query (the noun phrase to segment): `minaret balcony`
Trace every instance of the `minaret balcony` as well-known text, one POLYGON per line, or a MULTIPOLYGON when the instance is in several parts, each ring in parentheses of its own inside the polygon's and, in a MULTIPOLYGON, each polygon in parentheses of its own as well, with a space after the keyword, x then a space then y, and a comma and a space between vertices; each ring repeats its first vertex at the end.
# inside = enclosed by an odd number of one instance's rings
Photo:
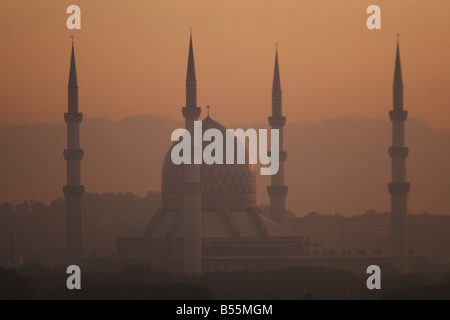
POLYGON ((272 128, 280 128, 284 126, 286 122, 286 117, 282 116, 271 116, 268 118, 269 124, 272 128))
POLYGON ((65 149, 63 154, 64 154, 65 161, 66 160, 80 160, 82 159, 84 155, 84 151, 81 149, 73 149, 69 150, 65 149))
POLYGON ((64 118, 66 123, 81 123, 83 116, 83 114, 78 112, 69 112, 64 114, 64 118))
POLYGON ((198 119, 200 116, 201 112, 201 108, 199 107, 184 107, 183 106, 182 111, 184 118, 189 119, 198 119))
POLYGON ((405 121, 407 117, 407 111, 403 110, 397 109, 389 112, 390 118, 393 121, 405 121))
POLYGON ((389 147, 388 152, 389 150, 389 155, 393 158, 403 158, 407 157, 409 151, 408 147, 404 147, 392 146, 393 147, 389 147))
POLYGON ((85 190, 84 186, 82 185, 66 185, 64 186, 63 187, 63 192, 65 197, 80 197, 84 194, 85 190))

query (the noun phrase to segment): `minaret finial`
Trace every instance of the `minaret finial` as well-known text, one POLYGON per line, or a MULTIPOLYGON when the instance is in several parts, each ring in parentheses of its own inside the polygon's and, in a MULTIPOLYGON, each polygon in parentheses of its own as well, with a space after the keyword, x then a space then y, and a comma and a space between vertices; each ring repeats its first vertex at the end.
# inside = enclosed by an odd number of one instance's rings
POLYGON ((74 40, 75 36, 73 35, 71 35, 72 42, 72 46, 74 46, 74 40))
POLYGON ((207 105, 207 118, 211 117, 210 116, 210 105, 207 105))

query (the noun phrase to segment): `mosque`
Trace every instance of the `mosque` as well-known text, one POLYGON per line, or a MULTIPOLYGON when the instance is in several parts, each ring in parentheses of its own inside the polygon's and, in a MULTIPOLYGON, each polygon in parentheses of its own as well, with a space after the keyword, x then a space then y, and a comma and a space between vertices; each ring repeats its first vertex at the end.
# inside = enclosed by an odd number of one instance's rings
MULTIPOLYGON (((282 112, 282 96, 278 56, 276 51, 272 91, 272 112, 268 119, 271 129, 279 129, 279 171, 271 177, 271 182, 267 189, 270 200, 270 217, 263 215, 256 203, 256 168, 246 160, 246 164, 176 165, 171 161, 171 150, 175 144, 170 147, 162 164, 161 179, 162 206, 154 214, 149 223, 136 233, 117 239, 117 256, 108 258, 92 258, 82 259, 81 248, 81 199, 85 189, 80 183, 80 162, 83 157, 83 151, 79 146, 79 125, 82 120, 82 114, 78 112, 78 89, 73 43, 68 90, 68 111, 65 115, 67 126, 68 149, 63 152, 67 163, 67 184, 63 188, 66 199, 66 242, 67 264, 83 264, 90 270, 121 270, 125 266, 141 262, 149 263, 155 269, 190 274, 215 271, 257 270, 303 265, 336 267, 364 273, 368 265, 375 264, 381 267, 391 265, 407 273, 408 261, 406 235, 407 195, 410 186, 406 181, 405 159, 409 150, 404 145, 404 123, 408 114, 403 108, 403 87, 400 62, 399 47, 397 43, 393 91, 393 109, 390 113, 393 127, 393 146, 388 149, 392 160, 392 182, 388 185, 391 196, 391 229, 392 250, 390 255, 367 256, 308 256, 304 251, 303 238, 285 226, 285 204, 288 188, 284 183, 285 165, 287 154, 283 147, 283 130, 286 120, 282 112)), ((197 92, 193 45, 191 34, 189 46, 186 86, 186 104, 182 109, 186 129, 192 133, 194 121, 198 121, 202 110, 197 105, 197 92)), ((208 114, 202 121, 203 130, 216 129, 225 134, 226 128, 208 114)))
MULTIPOLYGON (((268 190, 271 200, 271 219, 262 214, 256 203, 256 168, 250 164, 206 164, 199 165, 199 179, 201 204, 200 208, 201 270, 205 271, 224 270, 251 270, 289 265, 295 256, 302 256, 303 252, 302 238, 283 225, 287 187, 283 185, 285 153, 280 140, 280 168, 268 190)), ((117 239, 117 256, 122 257, 138 257, 148 262, 156 268, 179 272, 183 270, 185 220, 184 207, 184 194, 194 192, 185 188, 185 168, 181 165, 174 165, 170 156, 173 145, 166 154, 162 167, 161 180, 162 206, 142 232, 137 236, 117 239)), ((186 107, 182 109, 185 116, 192 109, 200 113, 197 104, 196 79, 192 35, 190 40, 186 84, 186 107)), ((281 91, 278 58, 276 53, 272 97, 272 115, 269 119, 272 127, 280 130, 280 137, 285 121, 281 108, 281 91)), ((203 130, 214 129, 220 130, 224 137, 226 128, 208 115, 202 121, 203 130)))

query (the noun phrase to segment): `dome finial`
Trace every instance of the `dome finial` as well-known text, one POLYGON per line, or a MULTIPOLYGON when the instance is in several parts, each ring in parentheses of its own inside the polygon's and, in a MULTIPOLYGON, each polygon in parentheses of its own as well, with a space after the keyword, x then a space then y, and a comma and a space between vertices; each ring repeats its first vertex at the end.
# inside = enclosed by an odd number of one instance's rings
POLYGON ((210 105, 207 105, 207 118, 210 118, 210 105))

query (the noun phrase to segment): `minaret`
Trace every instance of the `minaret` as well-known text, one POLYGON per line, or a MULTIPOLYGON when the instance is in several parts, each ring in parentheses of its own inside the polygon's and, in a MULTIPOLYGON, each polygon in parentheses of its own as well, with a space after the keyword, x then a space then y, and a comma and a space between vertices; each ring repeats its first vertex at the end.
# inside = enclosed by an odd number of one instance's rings
POLYGON ((71 61, 68 88, 68 112, 64 114, 65 121, 67 125, 67 148, 64 152, 64 157, 66 161, 67 167, 66 175, 67 179, 67 183, 63 188, 64 195, 66 199, 65 203, 66 215, 66 265, 76 265, 81 266, 82 259, 81 226, 81 199, 84 192, 84 186, 81 184, 80 163, 83 156, 83 151, 80 147, 79 140, 79 125, 82 120, 82 113, 78 113, 78 89, 76 69, 73 38, 72 38, 71 61))
MULTIPOLYGON (((189 165, 184 165, 183 207, 184 221, 184 272, 188 275, 197 275, 201 274, 201 265, 202 259, 201 248, 202 244, 201 233, 201 194, 200 171, 199 165, 193 163, 189 165)), ((194 121, 198 120, 201 110, 197 105, 197 96, 194 57, 192 41, 192 32, 190 38, 188 61, 186 84, 186 106, 182 108, 182 112, 185 119, 185 128, 190 132, 192 139, 194 145, 194 121)))
POLYGON ((393 145, 389 149, 389 154, 392 160, 392 182, 388 185, 391 196, 391 237, 392 245, 393 265, 401 272, 408 273, 407 224, 407 196, 409 189, 409 183, 406 182, 406 176, 405 159, 408 154, 408 149, 405 145, 405 141, 404 124, 407 117, 407 111, 403 110, 403 88, 399 48, 399 44, 397 40, 397 45, 393 89, 393 110, 389 112, 392 123, 393 145))
POLYGON ((288 187, 284 185, 284 164, 288 155, 283 148, 283 128, 287 119, 282 114, 282 95, 278 59, 278 54, 276 49, 274 73, 272 93, 272 116, 269 117, 269 123, 272 129, 279 129, 279 150, 280 154, 279 159, 279 170, 277 174, 271 176, 271 184, 268 188, 268 194, 270 198, 270 215, 273 220, 281 224, 285 224, 285 201, 288 189, 288 187))

